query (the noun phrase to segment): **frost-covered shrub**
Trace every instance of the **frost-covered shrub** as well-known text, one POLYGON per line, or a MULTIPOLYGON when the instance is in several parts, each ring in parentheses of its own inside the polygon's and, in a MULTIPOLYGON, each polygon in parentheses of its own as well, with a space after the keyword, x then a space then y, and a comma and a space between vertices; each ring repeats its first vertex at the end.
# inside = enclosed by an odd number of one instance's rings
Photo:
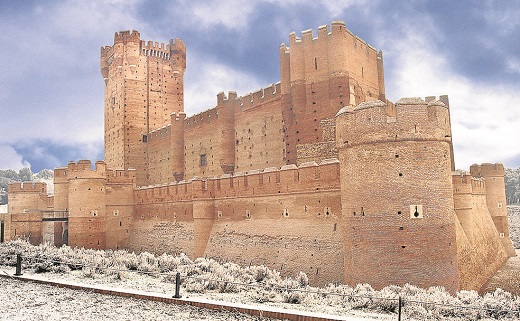
POLYGON ((211 264, 213 260, 210 259, 210 260, 203 258, 197 258, 193 263, 199 268, 202 273, 204 273, 211 272, 212 270, 212 264, 211 264))
POLYGON ((374 298, 371 304, 371 309, 386 312, 397 312, 399 304, 399 300, 400 286, 390 285, 380 290, 376 298, 374 298))
POLYGON ((172 271, 176 269, 178 265, 178 263, 177 259, 176 261, 174 256, 163 253, 161 256, 157 257, 157 265, 161 273, 166 272, 172 271))
POLYGON ((284 302, 292 304, 300 304, 306 297, 306 293, 299 291, 284 291, 282 294, 282 295, 284 302))
POLYGON ((258 266, 255 266, 249 267, 249 271, 251 272, 253 277, 256 282, 261 282, 266 278, 267 278, 269 274, 269 270, 266 266, 262 265, 258 266))
POLYGON ((202 281, 197 279, 192 278, 188 278, 184 283, 185 288, 187 292, 189 292, 202 293, 206 291, 207 286, 205 285, 206 281, 202 281))
POLYGON ((483 298, 483 308, 487 310, 486 312, 487 316, 494 318, 499 319, 508 315, 508 311, 511 309, 512 295, 508 292, 506 292, 499 288, 497 288, 494 292, 485 294, 483 298))
POLYGON ((305 287, 309 285, 309 281, 308 277, 304 272, 300 271, 299 271, 295 279, 299 286, 301 287, 305 287))
POLYGON ((248 296, 253 300, 251 301, 259 303, 274 302, 278 302, 282 300, 282 299, 281 295, 271 290, 266 290, 262 288, 253 288, 248 292, 248 296))
POLYGON ((203 293, 208 292, 239 293, 240 298, 246 298, 251 302, 281 302, 337 308, 342 310, 359 309, 388 313, 396 313, 398 306, 397 298, 401 296, 404 302, 403 311, 405 319, 428 320, 448 319, 467 320, 487 319, 517 320, 519 314, 510 310, 520 310, 520 298, 499 289, 482 297, 475 291, 462 291, 453 296, 440 286, 424 289, 408 284, 402 286, 390 285, 377 292, 368 284, 357 285, 353 288, 347 285, 332 284, 319 288, 310 286, 307 274, 300 272, 292 278, 282 278, 279 272, 262 265, 243 267, 231 262, 221 263, 213 259, 200 258, 192 261, 184 254, 176 255, 163 254, 159 256, 146 252, 138 254, 123 250, 105 251, 64 246, 57 248, 51 244, 31 245, 24 239, 0 244, 0 264, 14 266, 16 262, 16 254, 21 253, 24 259, 22 269, 29 269, 41 273, 68 273, 72 270, 80 270, 83 277, 96 279, 110 276, 117 280, 130 279, 134 281, 141 279, 133 276, 143 273, 157 278, 158 282, 175 283, 176 274, 180 272, 182 291, 203 293))

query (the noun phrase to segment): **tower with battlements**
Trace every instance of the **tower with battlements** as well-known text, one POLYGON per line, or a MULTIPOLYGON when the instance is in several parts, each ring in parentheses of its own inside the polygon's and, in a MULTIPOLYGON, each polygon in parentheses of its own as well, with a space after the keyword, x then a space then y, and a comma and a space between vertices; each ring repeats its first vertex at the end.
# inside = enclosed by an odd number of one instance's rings
POLYGON ((387 104, 381 101, 366 102, 353 107, 345 107, 337 113, 337 142, 339 150, 342 212, 344 223, 345 281, 350 284, 367 283, 380 288, 387 284, 402 284, 411 283, 423 286, 441 285, 452 291, 458 289, 456 221, 453 202, 451 151, 451 132, 448 106, 437 100, 427 103, 420 98, 400 99, 396 104, 396 116, 389 114, 387 104))
POLYGON ((203 256, 234 261, 243 265, 260 264, 277 269, 284 277, 304 271, 312 284, 345 283, 369 283, 377 289, 387 285, 409 283, 425 287, 444 286, 451 292, 461 289, 479 289, 514 252, 509 236, 505 202, 504 170, 501 164, 473 165, 469 173, 455 172, 448 97, 404 98, 394 104, 386 99, 382 53, 352 34, 341 21, 334 21, 331 26, 320 26, 316 36, 309 30, 289 36, 289 44, 280 46, 280 82, 240 96, 233 91, 218 93, 214 107, 188 117, 183 110, 183 76, 186 65, 186 47, 180 39, 170 41, 168 45, 142 41, 137 31, 116 33, 113 45, 101 48, 101 70, 105 83, 105 162, 77 161, 55 170, 55 197, 47 197, 44 184, 13 184, 9 185, 9 214, 0 217, 8 238, 29 237, 33 244, 53 239, 55 244, 110 249, 124 248, 133 251, 185 253, 194 258, 203 256))
POLYGON ((506 198, 504 186, 505 186, 505 181, 504 177, 505 173, 503 164, 495 164, 485 163, 480 165, 475 164, 470 167, 470 172, 472 176, 485 178, 486 184, 486 203, 501 240, 509 255, 514 257, 515 251, 509 236, 509 226, 507 217, 506 198))
POLYGON ((167 44, 141 40, 138 31, 122 31, 115 34, 113 46, 106 46, 101 48, 101 71, 105 84, 105 161, 110 168, 125 169, 133 168, 137 170, 137 183, 146 185, 148 178, 147 134, 151 131, 169 124, 171 112, 184 112, 183 97, 183 79, 186 66, 186 46, 180 39, 172 40, 167 44))

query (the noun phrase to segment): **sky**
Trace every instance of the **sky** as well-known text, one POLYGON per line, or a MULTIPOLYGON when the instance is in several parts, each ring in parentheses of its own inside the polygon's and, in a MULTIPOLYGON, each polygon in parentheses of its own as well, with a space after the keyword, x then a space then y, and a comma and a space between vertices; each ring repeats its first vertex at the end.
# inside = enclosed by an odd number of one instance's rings
POLYGON ((100 71, 100 46, 113 45, 114 32, 125 30, 139 30, 141 39, 167 43, 171 39, 180 38, 187 44, 187 69, 185 75, 185 111, 190 115, 215 107, 217 92, 235 91, 242 96, 279 81, 279 45, 288 42, 289 33, 313 29, 316 36, 318 27, 342 19, 350 31, 377 49, 383 51, 387 99, 394 102, 404 97, 449 95, 456 168, 467 170, 472 163, 500 162, 513 169, 520 165, 520 1, 419 0, 415 1, 367 0, 244 0, 210 1, 188 0, 166 1, 136 0, 40 1, 20 0, 14 1, 0 0, 0 169, 18 169, 28 166, 35 172, 65 165, 70 161, 103 159, 103 97, 104 83, 100 71))

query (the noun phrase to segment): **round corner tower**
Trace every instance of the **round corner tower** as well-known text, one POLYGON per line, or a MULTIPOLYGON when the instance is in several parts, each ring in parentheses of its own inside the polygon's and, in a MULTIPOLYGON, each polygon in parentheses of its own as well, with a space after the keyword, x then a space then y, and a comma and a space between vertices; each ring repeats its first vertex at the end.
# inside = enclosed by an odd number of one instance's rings
POLYGON ((186 64, 186 46, 180 39, 170 40, 169 44, 141 40, 139 32, 135 31, 122 31, 114 35, 114 46, 101 47, 101 72, 105 82, 105 159, 108 168, 117 169, 136 169, 136 175, 137 185, 146 185, 148 181, 147 168, 148 161, 147 150, 148 133, 169 124, 173 112, 184 112, 183 81, 186 64))
POLYGON ((505 170, 503 164, 499 163, 492 164, 490 163, 484 163, 479 165, 475 164, 471 165, 470 170, 470 174, 474 177, 481 177, 485 179, 486 193, 486 204, 498 232, 503 245, 506 251, 509 256, 517 256, 509 235, 509 226, 508 224, 505 189, 505 170))
POLYGON ((345 282, 349 284, 367 283, 379 288, 387 285, 412 283, 421 286, 441 285, 453 292, 458 289, 456 230, 453 202, 451 151, 451 134, 449 110, 445 104, 437 100, 427 103, 419 98, 408 98, 397 101, 395 115, 388 111, 387 103, 380 100, 365 102, 355 107, 343 107, 336 116, 336 139, 341 167, 341 197, 344 228, 345 282))

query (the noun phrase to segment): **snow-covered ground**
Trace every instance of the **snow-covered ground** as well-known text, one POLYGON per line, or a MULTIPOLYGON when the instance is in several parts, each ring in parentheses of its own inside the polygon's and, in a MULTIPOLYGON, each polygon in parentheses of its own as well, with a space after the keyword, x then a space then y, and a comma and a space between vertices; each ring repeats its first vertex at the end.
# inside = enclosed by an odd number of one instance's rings
POLYGON ((80 321, 107 320, 220 320, 224 321, 231 320, 271 320, 236 313, 203 309, 190 306, 180 306, 166 303, 114 296, 85 291, 80 291, 6 278, 1 278, 0 283, 0 320, 12 321, 27 320, 76 320, 80 321))

